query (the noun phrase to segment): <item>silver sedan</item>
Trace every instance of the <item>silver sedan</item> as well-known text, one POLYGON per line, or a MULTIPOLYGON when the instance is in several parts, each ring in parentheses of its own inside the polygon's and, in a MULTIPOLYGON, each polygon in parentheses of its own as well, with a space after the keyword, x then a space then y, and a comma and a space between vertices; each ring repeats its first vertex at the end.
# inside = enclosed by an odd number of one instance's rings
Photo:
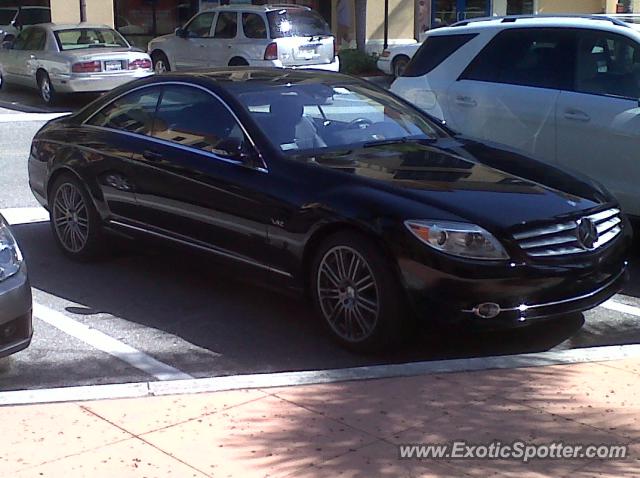
POLYGON ((4 218, 0 214, 0 357, 7 356, 25 348, 30 344, 32 333, 32 296, 25 263, 19 248, 4 218))
POLYGON ((58 25, 49 23, 25 27, 13 41, 4 42, 0 51, 0 82, 17 84, 37 88, 44 102, 53 103, 59 93, 98 92, 110 90, 131 80, 153 74, 151 59, 146 53, 132 46, 115 30, 107 26, 82 23, 71 25, 58 25))

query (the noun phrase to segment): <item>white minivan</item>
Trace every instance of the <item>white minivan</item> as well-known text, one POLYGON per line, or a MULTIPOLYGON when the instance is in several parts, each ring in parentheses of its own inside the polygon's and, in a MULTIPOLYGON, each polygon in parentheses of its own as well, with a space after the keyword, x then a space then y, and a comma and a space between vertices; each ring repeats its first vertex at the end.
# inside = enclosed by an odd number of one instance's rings
POLYGON ((394 82, 391 89, 432 115, 446 121, 451 128, 467 136, 511 146, 539 160, 581 172, 604 184, 619 200, 627 214, 640 217, 640 190, 637 186, 640 176, 640 42, 640 26, 603 16, 541 17, 491 18, 467 21, 432 31, 401 77, 394 82))
POLYGON ((154 38, 148 45, 148 51, 152 58, 155 71, 160 74, 165 71, 212 67, 245 65, 284 68, 314 68, 335 71, 339 71, 339 61, 336 54, 334 38, 326 21, 315 11, 307 7, 295 5, 229 5, 197 13, 183 28, 178 28, 174 34, 154 38))

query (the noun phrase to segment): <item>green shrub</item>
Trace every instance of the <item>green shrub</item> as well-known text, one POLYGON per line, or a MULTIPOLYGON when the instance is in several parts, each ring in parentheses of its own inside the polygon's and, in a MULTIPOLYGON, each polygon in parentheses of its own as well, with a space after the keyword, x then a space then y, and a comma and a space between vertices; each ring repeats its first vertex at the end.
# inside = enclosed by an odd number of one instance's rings
POLYGON ((362 52, 356 49, 344 49, 339 51, 340 67, 340 71, 349 74, 359 74, 376 72, 377 70, 375 57, 371 55, 362 52))

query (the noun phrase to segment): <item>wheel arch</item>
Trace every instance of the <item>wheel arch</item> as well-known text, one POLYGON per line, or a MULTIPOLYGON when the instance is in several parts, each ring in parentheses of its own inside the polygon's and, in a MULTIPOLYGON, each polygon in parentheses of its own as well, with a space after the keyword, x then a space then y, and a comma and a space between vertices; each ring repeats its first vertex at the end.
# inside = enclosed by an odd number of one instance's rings
POLYGON ((249 61, 245 58, 244 57, 239 55, 235 55, 229 60, 228 65, 229 66, 248 66, 249 65, 249 61), (232 64, 235 62, 237 63, 234 65, 232 64))
POLYGON ((353 222, 345 221, 337 221, 322 225, 313 232, 307 241, 303 251, 301 267, 302 282, 306 296, 309 292, 311 269, 314 258, 321 244, 329 237, 339 232, 352 232, 367 237, 375 244, 392 266, 394 271, 399 275, 399 270, 397 265, 393 259, 393 254, 391 250, 381 237, 381 235, 371 228, 353 222))
POLYGON ((65 175, 69 175, 78 180, 85 189, 95 208, 98 212, 100 216, 104 218, 107 214, 104 206, 100 204, 90 186, 78 172, 72 168, 66 165, 62 165, 53 170, 51 174, 50 174, 46 184, 46 196, 48 209, 51 210, 51 190, 52 186, 59 177, 65 175))

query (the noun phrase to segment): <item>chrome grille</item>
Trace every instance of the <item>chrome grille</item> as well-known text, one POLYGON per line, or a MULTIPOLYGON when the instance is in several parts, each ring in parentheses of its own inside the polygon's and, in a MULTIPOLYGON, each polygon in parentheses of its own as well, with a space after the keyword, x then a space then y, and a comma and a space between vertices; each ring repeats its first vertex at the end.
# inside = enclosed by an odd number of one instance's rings
POLYGON ((597 249, 610 242, 622 232, 622 221, 620 209, 612 208, 578 219, 530 229, 513 235, 519 245, 530 257, 549 257, 580 253, 597 249), (597 232, 597 238, 589 248, 580 237, 579 225, 586 219, 591 222, 597 232))

